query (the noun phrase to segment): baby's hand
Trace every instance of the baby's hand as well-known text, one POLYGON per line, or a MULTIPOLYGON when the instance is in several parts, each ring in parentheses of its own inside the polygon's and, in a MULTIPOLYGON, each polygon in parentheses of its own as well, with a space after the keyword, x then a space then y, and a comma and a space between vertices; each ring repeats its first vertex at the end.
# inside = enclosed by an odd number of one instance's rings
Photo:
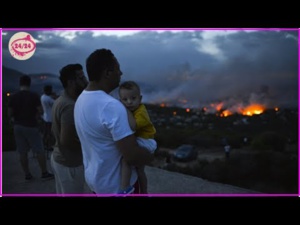
POLYGON ((132 112, 128 109, 126 107, 128 118, 129 124, 132 130, 135 131, 136 129, 136 122, 132 112))

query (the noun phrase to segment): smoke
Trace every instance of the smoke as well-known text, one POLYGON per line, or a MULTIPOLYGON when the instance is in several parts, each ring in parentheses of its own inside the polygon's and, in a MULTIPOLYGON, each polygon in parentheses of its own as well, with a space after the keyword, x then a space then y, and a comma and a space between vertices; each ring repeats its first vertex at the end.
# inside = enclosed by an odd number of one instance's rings
POLYGON ((145 31, 134 35, 122 37, 112 36, 95 36, 90 32, 77 32, 72 40, 66 39, 63 34, 58 35, 51 31, 44 33, 37 32, 32 34, 39 42, 36 54, 28 61, 18 61, 12 58, 6 49, 8 40, 12 33, 8 32, 8 36, 3 36, 3 65, 25 73, 48 73, 57 74, 60 68, 69 63, 80 62, 84 67, 86 57, 96 49, 104 47, 112 50, 119 62, 123 73, 122 80, 133 80, 140 84, 144 102, 172 105, 184 107, 206 107, 212 104, 223 104, 222 108, 236 108, 253 104, 261 104, 267 107, 298 107, 298 31, 257 31, 251 32, 237 31, 233 32, 207 31, 199 31, 173 33, 169 32, 162 33, 145 31))
POLYGON ((230 73, 224 69, 224 75, 220 72, 211 72, 200 70, 189 71, 181 69, 179 73, 169 73, 169 75, 162 75, 160 80, 148 85, 146 89, 142 82, 143 101, 158 104, 163 103, 170 105, 185 107, 193 107, 198 108, 207 107, 208 105, 222 103, 224 109, 229 108, 235 111, 239 108, 254 104, 261 104, 267 108, 282 107, 296 107, 298 104, 298 98, 297 78, 297 74, 290 74, 291 79, 286 79, 285 76, 267 75, 260 73, 249 73, 245 67, 245 72, 241 73, 235 72, 230 73))

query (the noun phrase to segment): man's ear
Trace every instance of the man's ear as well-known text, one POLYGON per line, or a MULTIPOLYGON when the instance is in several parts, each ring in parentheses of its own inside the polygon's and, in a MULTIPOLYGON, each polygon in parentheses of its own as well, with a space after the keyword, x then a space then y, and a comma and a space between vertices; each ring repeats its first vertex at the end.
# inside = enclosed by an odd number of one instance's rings
POLYGON ((107 69, 104 71, 104 74, 105 78, 109 78, 111 73, 111 71, 107 69))
POLYGON ((72 85, 75 81, 76 80, 69 80, 68 79, 67 84, 68 87, 72 85))

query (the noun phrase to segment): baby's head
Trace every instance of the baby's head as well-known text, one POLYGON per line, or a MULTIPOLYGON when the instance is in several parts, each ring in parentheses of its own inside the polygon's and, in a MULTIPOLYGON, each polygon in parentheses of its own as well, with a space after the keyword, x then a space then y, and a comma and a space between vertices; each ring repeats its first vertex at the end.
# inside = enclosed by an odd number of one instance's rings
POLYGON ((138 85, 133 81, 126 81, 119 86, 119 94, 121 102, 131 111, 135 111, 139 106, 141 103, 142 97, 140 93, 140 89, 138 85))

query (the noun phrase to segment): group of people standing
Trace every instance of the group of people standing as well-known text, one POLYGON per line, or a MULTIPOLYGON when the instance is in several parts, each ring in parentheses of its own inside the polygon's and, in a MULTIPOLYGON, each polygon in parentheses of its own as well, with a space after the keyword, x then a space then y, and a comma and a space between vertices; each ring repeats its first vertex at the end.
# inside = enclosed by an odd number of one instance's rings
MULTIPOLYGON (((47 121, 55 139, 55 143, 51 157, 51 166, 54 174, 57 194, 83 194, 85 182, 93 194, 147 194, 147 178, 143 167, 153 160, 153 154, 157 147, 154 137, 156 132, 145 106, 142 102, 142 96, 138 84, 130 80, 120 85, 122 72, 118 61, 110 49, 96 49, 86 58, 86 68, 88 80, 85 75, 81 64, 68 64, 61 69, 59 78, 64 89, 61 95, 52 102, 51 113, 51 119, 47 121), (119 99, 113 97, 110 93, 119 86, 119 99)), ((25 76, 20 78, 21 91, 12 96, 9 106, 9 116, 14 119, 14 130, 16 143, 26 180, 30 173, 28 166, 27 152, 31 149, 37 152, 42 171, 42 177, 53 175, 48 172, 41 139, 37 138, 38 134, 36 119, 37 112, 42 113, 41 100, 38 96, 29 90, 30 84, 30 76, 25 76), (34 134, 28 133, 30 129, 34 129, 34 134), (28 81, 24 90, 24 79, 28 81)))

